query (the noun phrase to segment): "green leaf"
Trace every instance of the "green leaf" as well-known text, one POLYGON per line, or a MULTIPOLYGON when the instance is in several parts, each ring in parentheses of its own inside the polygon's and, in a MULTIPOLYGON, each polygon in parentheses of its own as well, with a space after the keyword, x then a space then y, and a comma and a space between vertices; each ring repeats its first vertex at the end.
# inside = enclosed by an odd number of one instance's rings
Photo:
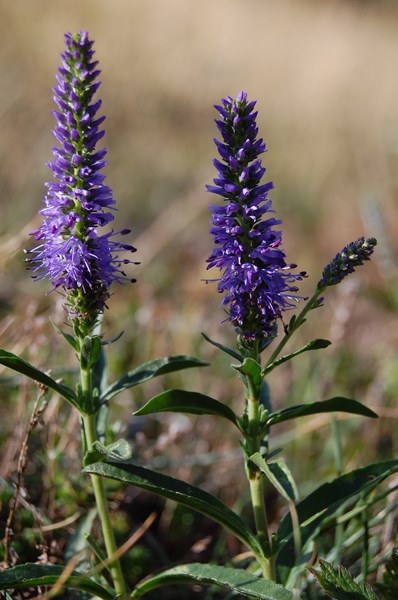
POLYGON ((366 406, 355 400, 342 397, 332 397, 334 398, 286 408, 272 413, 268 416, 267 425, 270 426, 292 419, 299 417, 328 412, 333 412, 337 411, 375 418, 379 416, 366 406))
POLYGON ((120 463, 116 464, 102 462, 91 464, 84 469, 85 472, 115 479, 129 485, 133 485, 177 502, 205 515, 223 526, 249 547, 261 562, 263 556, 261 548, 254 534, 240 517, 215 497, 204 491, 185 482, 131 463, 120 463))
POLYGON ((252 462, 263 472, 278 491, 288 502, 295 502, 298 498, 298 493, 296 485, 291 473, 283 459, 279 459, 273 462, 267 463, 265 459, 258 453, 256 453, 248 459, 252 462))
POLYGON ((124 332, 125 331, 121 331, 121 332, 114 336, 108 340, 101 339, 101 343, 103 347, 104 346, 112 344, 117 341, 123 336, 124 332))
POLYGON ((55 381, 43 372, 39 370, 26 361, 10 352, 0 349, 0 363, 15 371, 25 375, 34 380, 55 391, 69 402, 80 411, 78 398, 74 391, 68 387, 55 381))
POLYGON ((119 462, 123 462, 129 460, 132 456, 132 450, 130 445, 125 439, 120 439, 108 445, 105 445, 98 441, 94 442, 93 446, 89 449, 84 458, 84 465, 86 465, 107 459, 110 461, 119 462))
POLYGON ((377 597, 369 585, 361 585, 355 582, 346 569, 341 565, 336 569, 329 563, 325 561, 319 560, 321 571, 311 568, 310 570, 318 580, 321 586, 330 596, 336 600, 377 600, 377 597))
POLYGON ((57 332, 58 333, 63 336, 66 341, 74 348, 74 350, 78 351, 79 347, 78 348, 78 343, 74 336, 65 332, 50 318, 50 320, 54 328, 57 332))
POLYGON ((253 394, 256 399, 258 399, 260 395, 262 380, 261 367, 259 363, 252 358, 246 357, 241 365, 232 365, 234 369, 238 371, 248 379, 250 383, 249 387, 253 394))
POLYGON ((207 341, 214 346, 220 349, 227 354, 240 361, 241 363, 243 360, 243 356, 236 351, 217 342, 208 337, 205 333, 201 332, 201 334, 204 338, 207 341))
MULTIPOLYGON (((35 564, 25 563, 0 572, 0 590, 15 589, 20 589, 35 586, 55 585, 59 579, 64 574, 65 566, 46 564, 35 564)), ((78 571, 74 571, 66 577, 62 588, 73 588, 85 591, 104 600, 114 600, 115 594, 113 591, 106 588, 89 578, 81 574, 78 571)))
POLYGON ((223 417, 237 425, 237 417, 233 411, 226 405, 206 395, 200 393, 176 389, 163 392, 149 400, 146 404, 133 414, 138 416, 151 414, 161 412, 177 412, 202 415, 213 415, 223 417))
POLYGON ((327 348, 332 342, 328 340, 324 339, 315 339, 305 345, 301 348, 287 355, 285 355, 276 360, 269 365, 265 367, 262 374, 265 375, 281 364, 305 352, 314 350, 327 348))
POLYGON ((132 387, 149 380, 157 376, 189 368, 196 367, 207 366, 207 363, 194 357, 181 355, 173 355, 171 356, 153 360, 145 363, 130 371, 116 382, 112 384, 105 390, 100 399, 102 403, 106 402, 119 393, 124 390, 132 387))
POLYGON ((101 338, 97 335, 89 335, 84 338, 80 354, 81 358, 81 364, 83 369, 89 369, 93 367, 99 359, 102 349, 101 338))
MULTIPOLYGON (((332 481, 323 484, 296 505, 296 509, 300 525, 301 539, 303 550, 317 536, 326 522, 338 515, 341 507, 348 501, 362 492, 371 490, 388 477, 398 471, 398 460, 392 460, 372 464, 349 472, 336 478, 332 481)), ((280 581, 286 584, 289 573, 295 564, 304 564, 301 557, 295 557, 293 541, 293 533, 292 522, 290 514, 286 514, 280 523, 277 533, 278 544, 281 549, 277 558, 277 570, 280 581)))
POLYGON ((156 575, 137 585, 131 596, 134 598, 139 598, 144 594, 157 588, 168 585, 181 584, 193 584, 193 583, 205 585, 214 584, 227 587, 235 592, 240 594, 246 597, 263 600, 293 600, 293 594, 281 586, 271 581, 261 579, 256 576, 241 569, 230 568, 206 564, 194 563, 175 567, 156 575))

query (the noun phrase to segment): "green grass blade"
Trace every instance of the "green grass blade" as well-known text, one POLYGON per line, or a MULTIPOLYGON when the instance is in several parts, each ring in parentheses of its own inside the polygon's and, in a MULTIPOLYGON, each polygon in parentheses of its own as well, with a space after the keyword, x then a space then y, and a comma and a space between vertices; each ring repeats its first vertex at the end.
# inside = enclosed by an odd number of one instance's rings
MULTIPOLYGON (((340 508, 349 500, 362 492, 371 490, 388 477, 398 471, 398 460, 392 460, 372 464, 346 473, 330 482, 324 483, 296 505, 297 513, 300 525, 302 547, 305 549, 306 545, 318 535, 324 523, 339 514, 340 508)), ((279 526, 277 533, 278 542, 280 549, 277 559, 277 570, 280 582, 285 583, 291 570, 300 557, 296 559, 294 551, 292 522, 290 514, 286 514, 279 526)))

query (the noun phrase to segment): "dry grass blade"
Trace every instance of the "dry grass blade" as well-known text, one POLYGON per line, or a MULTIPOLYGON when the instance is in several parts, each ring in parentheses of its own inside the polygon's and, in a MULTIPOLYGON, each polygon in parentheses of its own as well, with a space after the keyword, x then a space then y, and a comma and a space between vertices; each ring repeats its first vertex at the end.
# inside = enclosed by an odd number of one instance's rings
MULTIPOLYGON (((4 562, 8 567, 10 546, 13 534, 12 529, 12 524, 20 493, 23 486, 23 478, 27 463, 27 458, 29 438, 32 432, 36 426, 42 413, 43 413, 47 405, 47 400, 42 401, 47 392, 47 389, 40 385, 40 390, 35 402, 31 417, 28 426, 22 445, 18 460, 17 473, 17 480, 13 497, 10 503, 9 511, 6 523, 4 542, 4 562)), ((42 531, 40 522, 38 528, 42 531)))

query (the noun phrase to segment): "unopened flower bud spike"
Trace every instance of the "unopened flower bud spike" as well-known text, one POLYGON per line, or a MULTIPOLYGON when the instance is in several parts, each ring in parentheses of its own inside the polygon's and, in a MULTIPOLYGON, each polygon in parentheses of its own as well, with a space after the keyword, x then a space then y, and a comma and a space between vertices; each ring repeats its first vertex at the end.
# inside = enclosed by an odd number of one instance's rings
POLYGON ((322 295, 326 288, 340 283, 346 276, 355 271, 356 267, 363 265, 365 261, 369 260, 377 243, 376 238, 367 238, 362 237, 357 240, 349 244, 338 253, 334 258, 323 270, 322 277, 318 282, 314 293, 305 305, 299 314, 295 316, 291 327, 286 328, 285 335, 267 361, 263 371, 266 372, 276 359, 293 334, 304 323, 305 318, 309 311, 322 306, 323 299, 322 295))

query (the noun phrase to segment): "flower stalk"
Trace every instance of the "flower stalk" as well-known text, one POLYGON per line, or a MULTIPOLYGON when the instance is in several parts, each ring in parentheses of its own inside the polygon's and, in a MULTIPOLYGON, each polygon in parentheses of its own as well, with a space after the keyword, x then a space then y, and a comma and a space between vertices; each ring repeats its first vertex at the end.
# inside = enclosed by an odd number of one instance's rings
POLYGON ((265 559, 261 565, 263 573, 264 579, 275 579, 274 564, 269 534, 268 523, 265 500, 264 481, 264 475, 258 468, 250 462, 250 457, 260 451, 261 440, 264 434, 259 428, 260 417, 259 412, 259 399, 250 394, 246 399, 247 403, 248 429, 249 435, 245 438, 247 451, 246 470, 249 486, 255 525, 258 539, 264 552, 265 559))
MULTIPOLYGON (((99 517, 107 555, 111 561, 109 566, 116 592, 123 598, 127 592, 123 574, 119 558, 112 559, 116 552, 117 548, 114 532, 110 516, 106 493, 103 478, 97 475, 91 474, 90 476, 99 517)), ((96 428, 96 414, 86 414, 82 416, 84 433, 87 449, 90 450, 95 442, 98 438, 96 428)), ((90 390, 83 388, 83 386, 90 379, 82 372, 82 391, 88 395, 90 394, 90 390)))
MULTIPOLYGON (((101 353, 101 337, 94 334, 109 297, 111 284, 131 281, 124 271, 124 266, 133 262, 122 256, 127 252, 135 252, 134 246, 116 241, 113 229, 102 234, 101 229, 113 221, 115 205, 111 189, 104 184, 105 176, 100 172, 105 165, 106 148, 95 148, 105 133, 100 127, 106 117, 97 115, 102 102, 93 98, 100 85, 98 62, 93 60, 93 44, 86 31, 75 34, 65 34, 65 50, 61 55, 62 63, 57 76, 57 84, 53 91, 58 110, 54 111, 56 123, 53 133, 59 145, 53 147, 54 160, 48 164, 55 178, 48 185, 41 214, 44 218, 40 227, 32 233, 39 244, 29 252, 27 263, 36 281, 47 277, 55 290, 60 291, 66 299, 64 305, 73 328, 74 337, 63 333, 76 350, 80 363, 79 411, 81 416, 85 448, 89 452, 98 439, 96 423, 100 406, 93 390, 93 369, 101 353)), ((116 594, 123 598, 126 594, 126 587, 119 559, 114 557, 117 550, 103 479, 96 475, 90 475, 116 594)), ((128 228, 116 232, 122 236, 131 232, 128 228)))
MULTIPOLYGON (((272 182, 260 184, 265 171, 259 157, 265 150, 265 144, 262 138, 258 138, 255 107, 256 102, 249 102, 245 92, 240 92, 235 100, 228 96, 216 107, 221 118, 215 121, 223 140, 215 141, 221 160, 217 159, 213 161, 218 173, 213 185, 207 186, 207 190, 220 196, 224 199, 223 205, 210 206, 213 226, 211 232, 214 237, 215 247, 208 261, 208 268, 217 267, 223 272, 218 279, 218 292, 224 294, 222 302, 227 311, 228 319, 235 327, 238 335, 237 344, 242 356, 254 361, 260 371, 259 361, 261 352, 276 337, 277 323, 285 309, 293 307, 299 298, 295 295, 298 289, 293 283, 302 279, 306 273, 292 273, 291 269, 296 267, 286 263, 284 253, 281 247, 282 235, 274 227, 282 222, 272 216, 272 205, 267 193, 273 188, 272 182)), ((264 490, 265 474, 249 459, 254 455, 261 452, 261 444, 267 434, 261 421, 260 388, 249 374, 239 368, 246 392, 246 405, 242 431, 244 438, 243 446, 256 531, 265 557, 261 564, 264 578, 275 580, 274 553, 270 540, 264 490)))
MULTIPOLYGON (((373 238, 366 240, 362 238, 348 245, 325 267, 314 293, 301 310, 284 329, 284 334, 264 366, 260 367, 260 354, 276 338, 283 311, 294 307, 298 300, 303 298, 296 295, 298 288, 293 284, 307 276, 304 272, 292 273, 296 265, 286 263, 282 247, 282 234, 274 228, 282 222, 269 214, 273 212, 268 193, 273 187, 272 182, 261 184, 265 170, 259 157, 265 150, 265 142, 258 135, 255 107, 256 102, 249 102, 245 92, 240 92, 235 100, 227 95, 216 108, 221 116, 216 122, 223 141, 215 140, 221 160, 215 159, 213 163, 218 172, 213 185, 207 185, 207 190, 222 197, 224 204, 210 206, 213 226, 210 231, 214 238, 215 248, 207 260, 208 268, 218 267, 222 274, 217 278, 218 292, 224 295, 222 302, 227 314, 227 318, 235 327, 237 334, 237 345, 242 357, 242 365, 235 367, 240 373, 246 392, 245 412, 241 422, 246 468, 257 535, 266 559, 261 565, 264 578, 275 579, 274 559, 276 551, 270 540, 264 490, 264 481, 267 465, 262 469, 250 459, 259 453, 266 464, 267 458, 262 451, 262 443, 267 441, 266 413, 260 403, 261 383, 266 375, 278 364, 277 359, 294 332, 304 323, 308 312, 322 305, 322 294, 326 287, 339 283, 345 276, 370 257, 376 242, 373 238)), ((297 527, 294 534, 296 552, 302 545, 297 527)))

